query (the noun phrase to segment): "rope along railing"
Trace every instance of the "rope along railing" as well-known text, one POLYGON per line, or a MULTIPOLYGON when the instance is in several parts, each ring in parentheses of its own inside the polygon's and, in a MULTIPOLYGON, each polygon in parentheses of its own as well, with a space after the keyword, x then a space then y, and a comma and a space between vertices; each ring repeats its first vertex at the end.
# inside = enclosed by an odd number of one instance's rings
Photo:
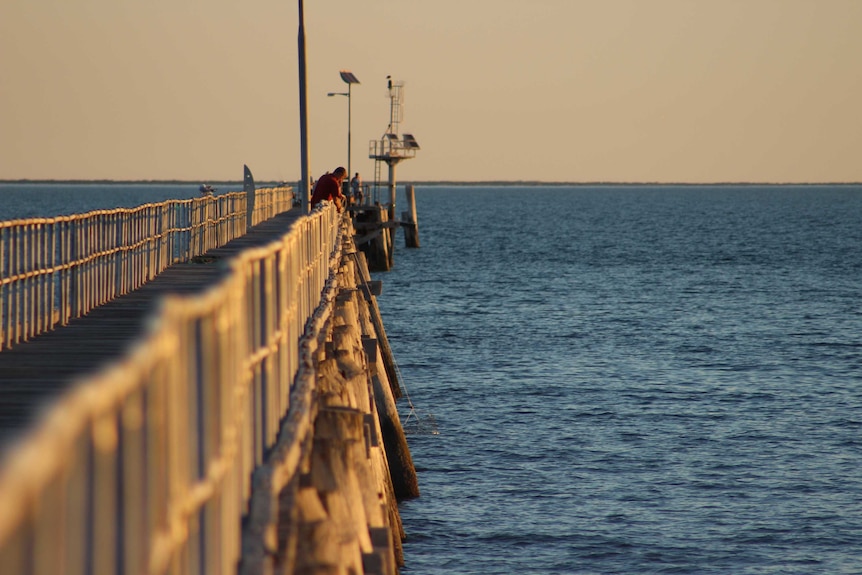
MULTIPOLYGON (((137 289, 173 263, 189 260, 244 234, 248 226, 246 192, 234 192, 221 195, 148 204, 137 207, 94 211, 77 215, 0 222, 0 351, 83 315, 112 299, 137 289)), ((252 226, 289 209, 293 200, 292 188, 268 188, 255 191, 252 226)))
POLYGON ((249 504, 251 473, 277 438, 280 418, 289 410, 291 385, 301 370, 307 377, 309 359, 300 356, 300 342, 335 274, 342 234, 342 219, 331 205, 297 221, 281 239, 265 247, 249 249, 230 262, 231 273, 200 296, 171 296, 163 301, 151 328, 123 359, 88 381, 82 381, 50 408, 36 430, 19 442, 0 467, 0 564, 4 571, 26 575, 104 573, 234 573, 241 553, 241 519, 249 504))

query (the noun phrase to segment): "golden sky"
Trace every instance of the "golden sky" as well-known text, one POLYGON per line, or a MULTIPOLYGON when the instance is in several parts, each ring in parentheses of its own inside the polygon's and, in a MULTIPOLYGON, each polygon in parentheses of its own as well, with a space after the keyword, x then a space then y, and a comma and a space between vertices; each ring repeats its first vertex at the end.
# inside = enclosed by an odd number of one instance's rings
MULTIPOLYGON (((862 0, 306 0, 311 173, 315 176, 347 162, 347 98, 326 96, 326 92, 346 90, 337 71, 349 68, 362 83, 352 89, 352 166, 369 181, 374 171, 367 144, 386 130, 389 114, 386 75, 405 83, 403 132, 413 132, 422 147, 416 158, 398 165, 398 180, 684 181, 829 182, 862 180, 862 0)), ((239 180, 247 163, 258 180, 297 180, 300 172, 297 54, 297 4, 291 0, 5 0, 0 8, 0 178, 239 180)))

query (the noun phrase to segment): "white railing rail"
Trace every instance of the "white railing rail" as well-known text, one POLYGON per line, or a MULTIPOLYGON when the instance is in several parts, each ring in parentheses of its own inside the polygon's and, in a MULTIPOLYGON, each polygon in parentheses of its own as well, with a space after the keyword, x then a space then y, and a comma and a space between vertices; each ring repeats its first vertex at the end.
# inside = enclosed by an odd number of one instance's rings
POLYGON ((52 406, 34 431, 19 441, 0 464, 0 571, 25 575, 105 573, 186 574, 234 573, 241 553, 241 517, 247 512, 251 475, 275 441, 281 417, 288 412, 291 386, 303 362, 299 352, 304 330, 317 309, 338 264, 343 220, 331 205, 298 220, 284 236, 267 246, 247 250, 230 262, 230 273, 201 295, 166 297, 150 327, 128 355, 93 378, 78 383, 52 406))
MULTIPOLYGON (((189 260, 244 234, 248 226, 246 192, 233 192, 221 195, 148 204, 137 207, 93 211, 83 214, 46 218, 35 218, 0 222, 0 351, 83 315, 114 298, 137 289, 173 263, 189 260)), ((293 200, 292 188, 266 188, 255 191, 252 225, 291 208, 293 200)))

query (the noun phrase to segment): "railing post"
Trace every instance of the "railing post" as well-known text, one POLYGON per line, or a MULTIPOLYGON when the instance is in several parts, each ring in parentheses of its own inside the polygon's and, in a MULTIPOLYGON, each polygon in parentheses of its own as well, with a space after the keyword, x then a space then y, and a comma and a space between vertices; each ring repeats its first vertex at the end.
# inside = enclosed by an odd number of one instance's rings
POLYGON ((81 297, 82 285, 82 281, 81 277, 82 273, 80 261, 83 249, 82 244, 81 217, 75 216, 70 220, 69 239, 69 264, 70 284, 69 297, 71 317, 79 317, 82 313, 81 297))

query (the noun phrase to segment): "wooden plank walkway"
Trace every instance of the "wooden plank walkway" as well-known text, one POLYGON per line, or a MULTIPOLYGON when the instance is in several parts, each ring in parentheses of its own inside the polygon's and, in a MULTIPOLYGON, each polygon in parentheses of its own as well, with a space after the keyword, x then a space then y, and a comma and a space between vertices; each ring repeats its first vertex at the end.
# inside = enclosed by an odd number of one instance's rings
POLYGON ((30 341, 0 352, 0 446, 25 430, 37 418, 41 406, 68 388, 75 379, 97 370, 123 353, 143 332, 144 321, 154 309, 161 296, 168 293, 200 293, 221 278, 226 271, 221 263, 246 249, 265 245, 280 238, 302 214, 301 208, 293 208, 253 227, 244 235, 189 262, 175 264, 136 291, 118 298, 93 310, 86 316, 72 320, 68 325, 38 336, 30 341))

